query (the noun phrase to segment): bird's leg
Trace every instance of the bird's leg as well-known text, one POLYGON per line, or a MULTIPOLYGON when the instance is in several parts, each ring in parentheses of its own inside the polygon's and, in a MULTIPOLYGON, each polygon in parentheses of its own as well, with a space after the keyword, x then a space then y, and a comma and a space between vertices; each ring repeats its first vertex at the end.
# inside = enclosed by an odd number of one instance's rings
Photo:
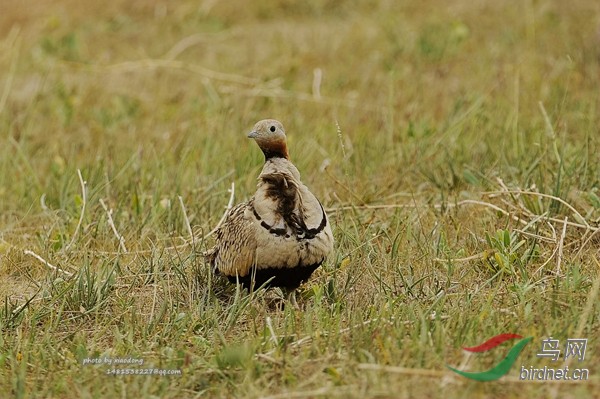
POLYGON ((294 289, 290 290, 287 290, 286 293, 286 300, 295 308, 293 309, 299 310, 300 308, 296 300, 296 290, 294 289))

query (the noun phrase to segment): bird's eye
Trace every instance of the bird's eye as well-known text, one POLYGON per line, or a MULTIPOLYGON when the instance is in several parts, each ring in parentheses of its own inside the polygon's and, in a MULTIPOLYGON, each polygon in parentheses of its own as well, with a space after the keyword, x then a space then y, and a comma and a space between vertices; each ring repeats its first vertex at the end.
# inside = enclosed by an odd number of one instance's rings
POLYGON ((271 132, 275 132, 276 131, 276 127, 274 126, 270 126, 270 130, 271 132))

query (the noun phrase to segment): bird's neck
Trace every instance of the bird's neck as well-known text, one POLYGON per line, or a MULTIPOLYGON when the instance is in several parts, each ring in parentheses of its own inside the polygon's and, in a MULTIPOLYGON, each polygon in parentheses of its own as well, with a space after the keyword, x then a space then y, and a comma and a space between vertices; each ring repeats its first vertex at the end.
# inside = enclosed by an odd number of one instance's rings
POLYGON ((287 147, 285 141, 272 141, 265 145, 261 146, 261 150, 265 156, 265 160, 268 160, 272 158, 284 158, 289 160, 289 155, 287 147))

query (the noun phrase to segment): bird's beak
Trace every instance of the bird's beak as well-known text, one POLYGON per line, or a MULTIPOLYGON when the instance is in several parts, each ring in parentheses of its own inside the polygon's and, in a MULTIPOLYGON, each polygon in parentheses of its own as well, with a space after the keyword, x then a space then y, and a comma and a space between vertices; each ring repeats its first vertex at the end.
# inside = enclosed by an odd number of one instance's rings
POLYGON ((254 138, 258 137, 258 133, 255 131, 250 131, 252 132, 248 133, 247 137, 250 138, 254 138))

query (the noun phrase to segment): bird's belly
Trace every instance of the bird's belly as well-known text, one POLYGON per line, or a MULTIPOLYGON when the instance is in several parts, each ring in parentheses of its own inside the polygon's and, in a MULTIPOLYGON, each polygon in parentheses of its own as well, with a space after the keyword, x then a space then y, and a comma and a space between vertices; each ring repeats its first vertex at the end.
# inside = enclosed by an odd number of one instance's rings
POLYGON ((295 237, 282 237, 267 233, 268 234, 260 234, 257 241, 256 260, 256 265, 257 269, 270 268, 292 268, 322 263, 327 254, 325 246, 323 245, 321 237, 317 236, 310 240, 300 239, 300 240, 295 237))
POLYGON ((229 281, 233 283, 238 282, 247 288, 253 287, 256 288, 263 286, 268 287, 278 287, 290 290, 296 289, 301 283, 309 279, 315 269, 319 267, 320 263, 298 266, 292 268, 270 267, 252 269, 248 275, 242 277, 238 276, 228 276, 229 281))

